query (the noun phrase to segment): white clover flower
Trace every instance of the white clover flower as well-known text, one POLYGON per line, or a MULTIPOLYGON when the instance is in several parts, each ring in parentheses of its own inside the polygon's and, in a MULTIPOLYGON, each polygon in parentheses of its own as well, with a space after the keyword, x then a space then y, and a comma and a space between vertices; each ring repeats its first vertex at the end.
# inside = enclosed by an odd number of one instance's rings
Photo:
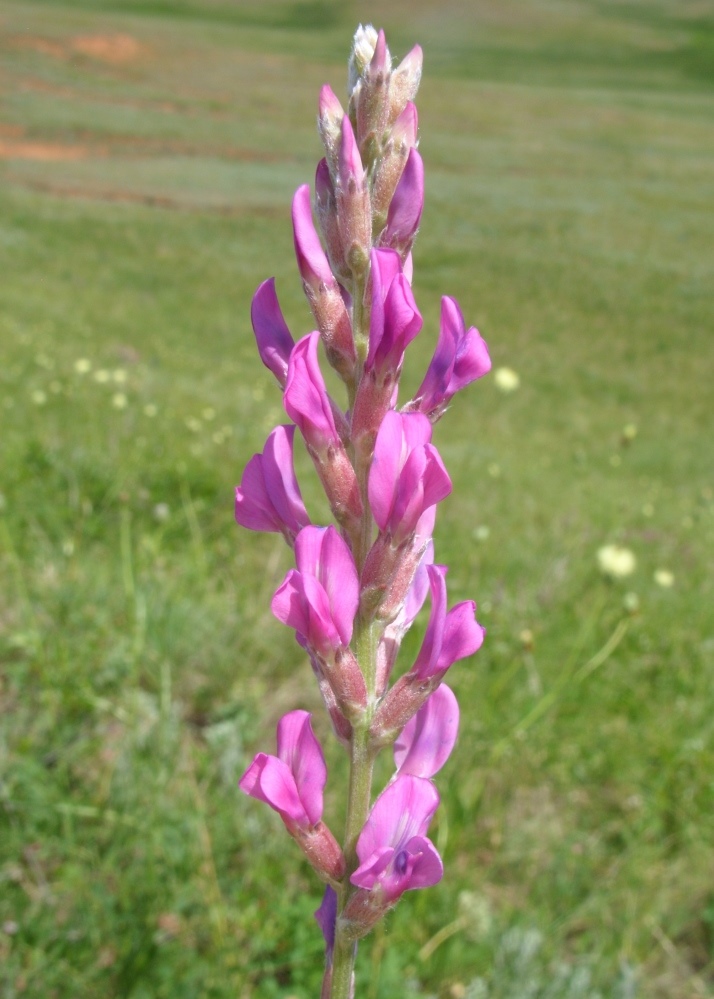
POLYGON ((626 577, 634 572, 636 565, 636 559, 632 551, 626 548, 614 544, 601 547, 597 553, 598 566, 603 574, 614 579, 626 577))
POLYGON ((127 396, 123 393, 119 392, 114 394, 112 398, 112 404, 114 408, 118 409, 122 409, 126 408, 128 401, 127 396))
POLYGON ((215 419, 216 413, 215 409, 212 407, 205 407, 202 411, 202 417, 205 421, 209 422, 215 419))
POLYGON ((74 363, 74 369, 78 374, 83 375, 89 373, 91 369, 92 365, 90 360, 86 358, 79 358, 74 363))
POLYGON ((32 391, 31 396, 32 402, 36 405, 40 406, 45 404, 47 400, 47 396, 44 391, 39 389, 32 391))
POLYGON ((158 407, 153 403, 149 403, 144 406, 143 411, 145 416, 152 418, 156 416, 158 412, 158 407))
POLYGON ((518 389, 520 385, 520 377, 514 370, 508 367, 499 367, 494 373, 494 381, 498 389, 505 393, 509 393, 518 389))
POLYGON ((656 570, 653 577, 656 584, 663 588, 670 588, 673 586, 675 577, 672 571, 662 568, 656 570))
POLYGON ((105 369, 98 369, 94 374, 94 380, 101 384, 107 383, 110 379, 111 376, 109 371, 105 369))
POLYGON ((112 373, 112 378, 115 383, 120 384, 124 384, 127 379, 127 372, 123 369, 115 369, 112 373))

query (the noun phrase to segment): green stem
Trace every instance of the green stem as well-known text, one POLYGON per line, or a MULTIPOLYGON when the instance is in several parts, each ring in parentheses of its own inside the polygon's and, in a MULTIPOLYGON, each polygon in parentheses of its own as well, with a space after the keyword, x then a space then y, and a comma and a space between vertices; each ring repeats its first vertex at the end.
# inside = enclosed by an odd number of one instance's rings
MULTIPOLYGON (((374 707, 380 626, 372 622, 356 620, 352 644, 365 680, 368 698, 367 708, 359 722, 355 722, 350 747, 350 769, 345 834, 343 848, 346 864, 346 871, 338 897, 338 909, 333 959, 330 999, 350 999, 358 943, 348 938, 339 918, 355 891, 349 879, 359 865, 356 850, 357 841, 369 814, 375 753, 371 745, 369 733, 374 707)), ((352 292, 352 326, 358 362, 354 383, 348 387, 349 403, 352 411, 369 344, 369 322, 364 300, 367 272, 355 276, 352 292)), ((353 553, 360 574, 372 542, 374 523, 368 501, 368 483, 369 465, 354 447, 350 447, 361 494, 363 513, 359 540, 353 553)))

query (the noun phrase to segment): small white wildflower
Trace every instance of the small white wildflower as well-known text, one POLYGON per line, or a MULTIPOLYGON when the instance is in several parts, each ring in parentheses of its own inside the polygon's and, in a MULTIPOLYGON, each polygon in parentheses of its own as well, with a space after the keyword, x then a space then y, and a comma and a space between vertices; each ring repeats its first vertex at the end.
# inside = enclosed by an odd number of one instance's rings
POLYGON ((43 390, 37 389, 32 392, 31 395, 32 402, 36 405, 40 406, 45 404, 47 400, 47 395, 43 390))
POLYGON ((486 541, 490 536, 490 528, 485 525, 480 525, 473 530, 472 534, 475 539, 479 541, 486 541))
POLYGON ((671 588, 674 583, 674 576, 672 571, 662 568, 656 570, 653 577, 656 584, 663 588, 671 588))
POLYGON ((78 374, 83 375, 89 373, 91 369, 92 365, 90 360, 86 358, 79 358, 74 363, 74 369, 78 374))
POLYGON ((101 384, 107 383, 110 379, 110 372, 105 369, 100 369, 95 372, 93 376, 95 381, 101 384))
POLYGON ((153 403, 149 403, 144 406, 143 411, 145 416, 152 418, 156 416, 158 412, 158 407, 153 403))
POLYGON ((115 369, 112 373, 112 377, 113 381, 117 384, 124 384, 127 379, 127 372, 123 369, 115 369))
POLYGON ((623 428, 622 432, 622 436, 625 441, 630 442, 635 439, 638 433, 638 428, 636 424, 632 423, 627 423, 623 428))
POLYGON ((194 417, 187 417, 184 422, 188 429, 194 433, 198 433, 202 428, 203 424, 200 420, 194 417))
POLYGON ((499 367, 494 373, 494 381, 498 389, 505 393, 509 393, 518 389, 520 385, 520 377, 514 370, 508 367, 499 367))
POLYGON ((216 413, 215 409, 212 407, 205 407, 202 411, 201 415, 205 421, 209 422, 215 419, 216 413))
POLYGON ((164 522, 168 520, 170 516, 170 507, 165 502, 160 502, 155 505, 153 509, 153 515, 156 520, 160 522, 164 522))
POLYGON ((612 578, 622 578, 633 573, 636 566, 636 560, 632 550, 616 545, 607 545, 600 548, 597 553, 597 558, 600 569, 603 574, 612 578))
POLYGON ((112 396, 112 404, 114 408, 118 409, 122 409, 126 408, 128 401, 127 397, 124 393, 120 392, 116 393, 112 396))

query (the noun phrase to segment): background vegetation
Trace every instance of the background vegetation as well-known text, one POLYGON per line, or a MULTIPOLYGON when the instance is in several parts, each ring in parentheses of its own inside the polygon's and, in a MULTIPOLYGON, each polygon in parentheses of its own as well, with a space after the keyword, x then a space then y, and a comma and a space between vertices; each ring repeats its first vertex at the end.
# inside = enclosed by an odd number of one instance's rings
MULTIPOLYGON (((396 0, 381 3, 212 0, 1 1, 0 6, 0 440, 0 994, 6 999, 314 998, 321 974, 321 939, 312 918, 320 889, 272 813, 240 795, 235 782, 255 751, 271 747, 276 719, 292 706, 312 708, 331 757, 328 811, 338 827, 343 760, 333 746, 303 654, 269 612, 269 598, 289 562, 280 539, 241 532, 232 521, 232 486, 281 414, 279 392, 257 358, 249 323, 249 301, 257 282, 274 273, 292 329, 298 336, 312 328, 293 263, 288 201, 321 155, 314 126, 318 87, 327 80, 343 95, 346 53, 358 21, 381 23, 397 56, 419 41, 426 51, 419 104, 428 199, 417 249, 415 288, 426 326, 408 362, 407 383, 416 386, 434 345, 440 294, 454 294, 490 343, 495 364, 517 371, 521 387, 506 395, 490 377, 458 398, 436 437, 456 485, 438 523, 437 555, 450 565, 450 599, 476 598, 489 635, 482 651, 451 674, 462 705, 462 739, 440 780, 443 801, 434 835, 446 859, 446 877, 438 889, 410 895, 361 951, 359 995, 369 999, 686 998, 714 996, 714 645, 712 416, 714 251, 714 8, 705 0, 396 0), (607 583, 595 555, 606 542, 631 548, 638 568, 626 581, 607 583)), ((303 462, 309 506, 321 509, 303 462)), ((405 649, 404 664, 417 648, 423 621, 405 649)))

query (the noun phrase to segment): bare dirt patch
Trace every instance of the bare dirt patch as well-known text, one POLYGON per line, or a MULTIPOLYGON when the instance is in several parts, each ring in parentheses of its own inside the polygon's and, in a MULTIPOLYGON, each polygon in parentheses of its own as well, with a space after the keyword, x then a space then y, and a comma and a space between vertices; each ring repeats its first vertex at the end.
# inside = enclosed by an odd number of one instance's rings
POLYGON ((64 59, 77 55, 84 56, 109 65, 120 66, 134 62, 147 52, 147 48, 131 35, 124 33, 114 34, 81 34, 65 40, 49 39, 33 36, 18 37, 13 40, 15 46, 57 58, 64 59))
POLYGON ((120 65, 134 61, 144 53, 144 47, 134 38, 126 33, 113 34, 80 35, 73 38, 70 42, 70 47, 73 52, 107 63, 115 65, 120 65))
POLYGON ((47 162, 77 161, 87 157, 88 151, 83 146, 38 142, 0 137, 0 159, 10 160, 17 159, 47 162))

